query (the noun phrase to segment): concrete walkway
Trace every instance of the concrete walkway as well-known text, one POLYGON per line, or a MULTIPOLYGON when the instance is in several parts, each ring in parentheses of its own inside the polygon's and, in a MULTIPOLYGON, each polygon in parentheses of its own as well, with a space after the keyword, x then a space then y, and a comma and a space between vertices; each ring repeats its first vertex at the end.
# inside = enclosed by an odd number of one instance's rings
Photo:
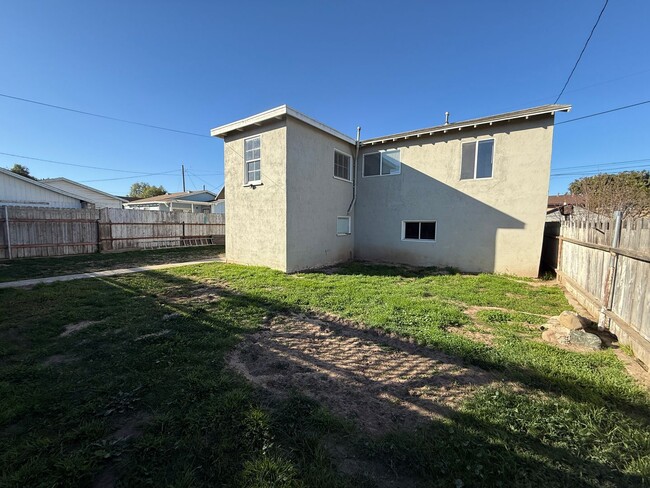
POLYGON ((5 288, 27 287, 42 283, 48 284, 57 282, 91 278, 102 278, 122 275, 140 272, 159 270, 178 267, 219 262, 225 262, 224 258, 213 258, 204 260, 164 264, 108 270, 68 275, 32 279, 0 283, 0 289, 5 288))

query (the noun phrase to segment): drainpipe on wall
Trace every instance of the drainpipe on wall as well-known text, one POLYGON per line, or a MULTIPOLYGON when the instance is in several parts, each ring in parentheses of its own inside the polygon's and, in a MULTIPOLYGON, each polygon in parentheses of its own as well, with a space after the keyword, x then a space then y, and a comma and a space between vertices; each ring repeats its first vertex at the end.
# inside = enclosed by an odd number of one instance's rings
POLYGON ((360 146, 360 137, 361 127, 358 126, 357 129, 356 142, 355 157, 353 163, 353 169, 352 173, 353 179, 353 194, 352 199, 348 208, 347 213, 349 215, 354 206, 356 199, 357 175, 357 165, 360 146))

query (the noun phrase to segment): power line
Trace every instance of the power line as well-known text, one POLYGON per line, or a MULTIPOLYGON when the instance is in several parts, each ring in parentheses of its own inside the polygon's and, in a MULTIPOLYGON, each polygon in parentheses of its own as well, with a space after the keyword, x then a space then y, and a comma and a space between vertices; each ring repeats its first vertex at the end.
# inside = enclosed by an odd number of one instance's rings
POLYGON ((643 159, 630 160, 622 161, 604 162, 592 163, 582 165, 566 166, 558 168, 552 168, 558 170, 564 170, 586 168, 591 168, 605 166, 610 166, 622 164, 635 163, 650 161, 650 158, 645 158, 643 159))
POLYGON ((589 118, 618 111, 627 109, 650 103, 650 100, 640 102, 620 107, 592 114, 563 121, 553 124, 555 125, 559 125, 568 123, 589 118))
POLYGON ((605 0, 605 2, 601 10, 595 23, 592 28, 590 33, 581 51, 579 56, 574 65, 563 87, 556 99, 554 103, 558 103, 558 101, 564 92, 568 85, 583 55, 593 35, 595 30, 598 25, 605 10, 608 4, 609 0, 605 0))
POLYGON ((69 166, 85 168, 117 172, 134 174, 143 175, 148 175, 152 173, 150 173, 117 169, 78 164, 65 162, 46 159, 39 158, 4 152, 0 152, 0 155, 3 155, 17 158, 30 160, 49 163, 69 166))
POLYGON ((129 124, 177 133, 212 139, 215 139, 208 135, 165 127, 151 124, 134 121, 105 115, 91 112, 84 111, 58 105, 51 104, 30 99, 18 97, 6 94, 0 93, 0 97, 11 99, 57 109, 80 114, 129 124))
POLYGON ((208 186, 212 188, 217 189, 217 186, 214 185, 202 178, 198 175, 194 173, 190 173, 188 170, 188 174, 190 174, 196 177, 208 186))
POLYGON ((122 177, 113 178, 97 179, 85 180, 79 181, 82 183, 95 182, 112 181, 138 178, 146 176, 155 176, 160 175, 175 176, 176 170, 166 172, 158 173, 150 173, 142 174, 134 176, 122 177))

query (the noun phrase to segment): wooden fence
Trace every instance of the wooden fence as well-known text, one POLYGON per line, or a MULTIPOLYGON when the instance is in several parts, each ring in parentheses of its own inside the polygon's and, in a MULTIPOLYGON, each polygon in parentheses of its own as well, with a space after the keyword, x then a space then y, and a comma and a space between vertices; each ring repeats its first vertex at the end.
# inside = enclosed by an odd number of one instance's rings
POLYGON ((600 327, 609 329, 616 335, 621 343, 629 345, 640 360, 650 366, 650 300, 648 296, 648 285, 650 281, 650 219, 628 220, 605 219, 598 221, 564 221, 555 232, 552 224, 547 226, 545 258, 547 265, 555 253, 558 279, 569 291, 598 321, 600 327), (556 252, 549 241, 555 241, 556 252))
POLYGON ((225 231, 224 215, 218 214, 208 214, 112 209, 47 209, 27 207, 0 207, 0 259, 70 255, 119 250, 168 247, 224 243, 225 231))

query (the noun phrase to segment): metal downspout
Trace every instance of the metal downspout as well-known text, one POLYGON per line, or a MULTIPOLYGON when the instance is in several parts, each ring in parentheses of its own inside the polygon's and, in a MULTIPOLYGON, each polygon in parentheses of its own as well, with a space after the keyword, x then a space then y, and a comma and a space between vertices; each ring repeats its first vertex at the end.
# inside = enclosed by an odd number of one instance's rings
MULTIPOLYGON (((354 157, 352 174, 353 180, 353 192, 352 199, 350 203, 347 212, 348 217, 353 209, 357 196, 357 171, 358 161, 360 146, 360 136, 361 128, 359 125, 357 128, 356 140, 355 157, 354 157)), ((354 259, 354 246, 352 246, 351 258, 354 259)), ((353 226, 355 223, 353 221, 353 226)))

